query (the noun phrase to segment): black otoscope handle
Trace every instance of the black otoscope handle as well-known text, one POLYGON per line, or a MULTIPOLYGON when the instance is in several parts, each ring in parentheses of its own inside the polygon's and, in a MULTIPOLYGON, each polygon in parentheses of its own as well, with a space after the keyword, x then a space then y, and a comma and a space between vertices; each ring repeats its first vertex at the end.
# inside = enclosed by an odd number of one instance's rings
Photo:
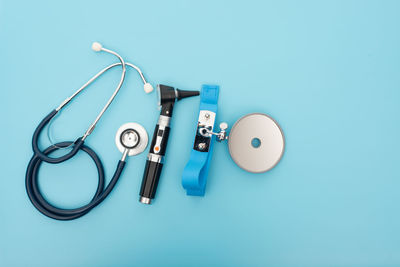
MULTIPOLYGON (((161 174, 165 154, 170 130, 169 124, 171 117, 163 115, 163 110, 160 116, 159 123, 156 125, 150 149, 146 163, 141 187, 140 194, 140 202, 150 205, 151 199, 154 199, 161 174)), ((172 114, 172 106, 171 108, 168 114, 172 114)))
POLYGON ((54 164, 63 162, 73 157, 80 149, 84 142, 80 136, 76 141, 75 141, 71 151, 68 153, 60 157, 56 158, 50 157, 40 150, 38 145, 38 141, 40 134, 41 133, 43 129, 58 112, 57 110, 53 110, 42 120, 36 129, 33 135, 32 142, 32 147, 35 155, 36 155, 42 160, 49 163, 53 163, 54 164))
POLYGON ((143 179, 140 191, 140 200, 141 202, 146 204, 150 204, 152 198, 153 200, 155 196, 155 195, 162 169, 164 163, 160 163, 152 161, 148 159, 146 162, 146 164, 143 179))
POLYGON ((146 163, 140 193, 140 202, 146 204, 150 204, 152 199, 155 197, 156 191, 161 173, 166 149, 170 130, 170 122, 172 115, 174 104, 175 102, 187 97, 196 96, 201 93, 198 91, 188 91, 176 89, 176 90, 172 87, 161 84, 157 86, 159 94, 159 101, 161 105, 161 112, 153 136, 152 142, 146 163))

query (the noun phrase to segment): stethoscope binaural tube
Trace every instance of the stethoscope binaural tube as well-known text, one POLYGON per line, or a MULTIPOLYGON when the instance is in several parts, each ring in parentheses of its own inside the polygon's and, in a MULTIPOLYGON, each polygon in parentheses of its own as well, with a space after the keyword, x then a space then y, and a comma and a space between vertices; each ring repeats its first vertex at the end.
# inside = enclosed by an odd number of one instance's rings
MULTIPOLYGON (((43 119, 35 130, 32 140, 32 146, 34 153, 44 161, 55 164, 63 162, 69 159, 75 155, 83 144, 87 136, 93 131, 94 127, 98 120, 95 121, 84 135, 76 139, 70 146, 72 146, 72 150, 68 153, 64 155, 57 158, 50 157, 43 153, 40 149, 38 145, 40 135, 43 130, 65 105, 67 104, 84 89, 97 79, 100 76, 112 68, 122 65, 122 62, 112 64, 103 69, 95 75, 85 84, 79 89, 70 97, 63 101, 63 103, 56 109, 52 111, 43 119)), ((126 65, 136 70, 139 74, 143 82, 145 92, 148 93, 152 92, 153 89, 150 83, 147 82, 142 72, 138 67, 131 63, 123 63, 126 65)), ((112 96, 109 101, 113 99, 118 91, 120 87, 119 85, 114 93, 115 95, 112 96)), ((100 118, 105 109, 103 107, 103 112, 99 114, 100 118)), ((106 109, 108 107, 109 103, 105 106, 106 109)))
MULTIPOLYGON (((38 142, 39 136, 45 126, 57 115, 59 111, 63 108, 74 98, 82 91, 108 70, 113 67, 114 64, 105 68, 95 75, 87 82, 80 88, 69 97, 62 102, 58 107, 47 115, 41 122, 36 129, 33 136, 32 141, 32 147, 35 154, 42 160, 51 163, 60 163, 69 159, 75 155, 83 144, 84 140, 91 134, 95 127, 97 123, 108 108, 121 88, 125 78, 126 68, 125 62, 121 56, 117 53, 111 50, 105 48, 99 43, 95 42, 92 46, 92 49, 97 52, 102 51, 116 56, 119 60, 122 67, 122 72, 120 80, 117 86, 112 95, 99 113, 94 121, 90 126, 82 137, 80 137, 72 144, 73 146, 72 150, 68 153, 64 155, 57 158, 53 158, 48 156, 39 149, 38 142)), ((56 149, 61 147, 58 147, 55 145, 56 149)))

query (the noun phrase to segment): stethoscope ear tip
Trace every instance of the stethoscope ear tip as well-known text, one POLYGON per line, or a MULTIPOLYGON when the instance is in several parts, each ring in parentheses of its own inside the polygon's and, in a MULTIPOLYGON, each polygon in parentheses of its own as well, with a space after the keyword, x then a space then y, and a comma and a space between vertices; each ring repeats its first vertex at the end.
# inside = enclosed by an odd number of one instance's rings
POLYGON ((144 89, 145 93, 149 94, 150 93, 154 90, 153 86, 149 83, 145 83, 144 85, 144 89))
POLYGON ((101 51, 102 47, 102 45, 98 42, 93 42, 92 46, 92 50, 93 50, 97 52, 101 51))

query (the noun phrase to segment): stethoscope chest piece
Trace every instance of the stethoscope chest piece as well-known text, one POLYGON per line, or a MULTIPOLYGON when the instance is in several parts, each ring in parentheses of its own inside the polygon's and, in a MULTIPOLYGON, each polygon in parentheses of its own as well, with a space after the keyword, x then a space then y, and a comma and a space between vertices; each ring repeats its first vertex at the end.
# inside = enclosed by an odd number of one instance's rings
POLYGON ((254 173, 260 173, 268 171, 278 163, 283 155, 285 143, 283 133, 280 127, 272 118, 265 114, 259 113, 253 113, 244 116, 237 121, 231 129, 228 140, 228 145, 230 154, 235 163, 244 170, 254 173))
POLYGON ((139 154, 145 150, 147 146, 148 142, 148 136, 147 132, 144 127, 137 123, 130 122, 132 123, 126 123, 121 126, 118 130, 115 137, 115 142, 117 147, 122 154, 127 150, 128 150, 127 156, 133 156, 139 154))

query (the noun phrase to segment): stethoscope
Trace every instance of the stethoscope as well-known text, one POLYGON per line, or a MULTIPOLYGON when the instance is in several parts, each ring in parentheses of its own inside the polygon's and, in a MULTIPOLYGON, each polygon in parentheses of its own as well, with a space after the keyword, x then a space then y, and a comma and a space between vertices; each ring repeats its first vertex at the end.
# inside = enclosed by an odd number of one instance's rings
POLYGON ((141 153, 146 149, 148 142, 148 136, 146 131, 140 124, 134 123, 127 123, 121 126, 117 132, 116 137, 116 144, 122 155, 112 178, 108 185, 105 188, 105 178, 103 165, 98 155, 88 146, 84 144, 85 140, 93 131, 97 124, 116 96, 124 82, 127 65, 138 72, 143 82, 145 92, 150 93, 154 88, 147 82, 141 70, 133 64, 125 62, 121 56, 115 52, 105 48, 100 44, 96 42, 92 44, 92 49, 97 52, 102 51, 116 56, 120 62, 112 64, 103 69, 95 75, 79 89, 66 99, 55 109, 48 114, 39 124, 34 132, 32 140, 33 155, 28 165, 26 173, 26 191, 33 205, 43 214, 51 218, 59 220, 71 220, 83 216, 100 203, 107 197, 114 187, 120 177, 125 165, 126 157, 136 155, 141 153), (70 141, 60 142, 52 145, 42 151, 39 147, 38 140, 43 130, 61 110, 81 92, 103 74, 116 66, 122 66, 122 72, 120 80, 112 95, 83 136, 77 138, 74 142, 70 141), (79 150, 86 152, 95 163, 98 173, 98 184, 97 189, 93 197, 89 203, 81 207, 73 209, 62 209, 54 206, 44 199, 38 185, 38 174, 40 166, 44 162, 55 164, 61 163, 75 156, 79 150), (49 157, 52 153, 60 149, 65 149, 70 148, 70 152, 59 157, 49 157))

